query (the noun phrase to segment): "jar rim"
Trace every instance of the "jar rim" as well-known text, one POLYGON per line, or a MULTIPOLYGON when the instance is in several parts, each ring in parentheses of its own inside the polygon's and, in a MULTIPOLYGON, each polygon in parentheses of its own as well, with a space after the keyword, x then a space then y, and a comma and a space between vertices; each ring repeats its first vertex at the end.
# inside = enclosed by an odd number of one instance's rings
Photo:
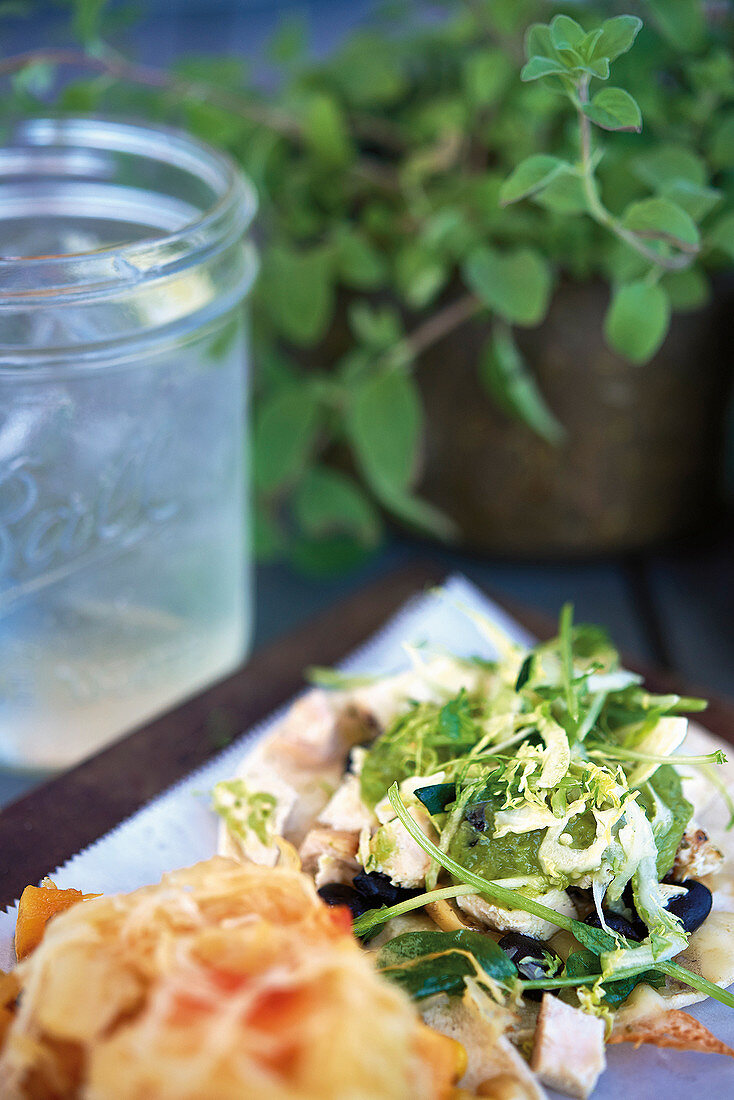
POLYGON ((214 200, 196 215, 173 230, 89 249, 46 256, 33 255, 12 257, 0 255, 0 309, 32 303, 34 299, 97 297, 146 280, 163 278, 223 250, 245 234, 258 208, 255 187, 229 156, 180 129, 134 120, 123 120, 94 115, 63 115, 24 119, 4 128, 11 140, 0 147, 0 180, 12 171, 14 156, 47 150, 62 154, 85 151, 130 154, 177 169, 211 188, 214 200))

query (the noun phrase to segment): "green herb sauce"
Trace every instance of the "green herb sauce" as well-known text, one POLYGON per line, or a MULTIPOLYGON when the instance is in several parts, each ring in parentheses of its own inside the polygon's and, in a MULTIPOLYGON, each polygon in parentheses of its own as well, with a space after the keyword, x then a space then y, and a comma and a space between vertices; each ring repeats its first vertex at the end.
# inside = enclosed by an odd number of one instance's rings
MULTIPOLYGON (((492 801, 482 803, 487 824, 485 831, 481 832, 476 829, 466 820, 460 824, 449 846, 449 854, 461 865, 485 878, 493 880, 524 875, 543 875, 538 858, 539 849, 547 831, 543 828, 522 834, 510 833, 498 838, 494 838, 494 811, 501 807, 502 799, 498 797, 492 801)), ((588 811, 570 820, 566 830, 572 838, 571 847, 575 849, 587 848, 594 840, 596 835, 596 823, 593 813, 588 811)), ((469 807, 469 812, 479 806, 469 807)))

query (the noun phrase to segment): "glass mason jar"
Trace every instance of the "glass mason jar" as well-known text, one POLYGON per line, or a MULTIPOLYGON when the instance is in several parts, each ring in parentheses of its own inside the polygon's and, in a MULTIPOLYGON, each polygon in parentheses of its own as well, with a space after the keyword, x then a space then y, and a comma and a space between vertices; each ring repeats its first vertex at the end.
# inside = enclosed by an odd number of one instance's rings
POLYGON ((252 188, 228 159, 187 136, 161 128, 93 119, 31 120, 15 126, 0 154, 0 765, 37 769, 66 766, 231 670, 246 655, 250 630, 250 573, 245 475, 245 325, 242 305, 258 268, 253 246, 243 239, 257 206, 252 188))

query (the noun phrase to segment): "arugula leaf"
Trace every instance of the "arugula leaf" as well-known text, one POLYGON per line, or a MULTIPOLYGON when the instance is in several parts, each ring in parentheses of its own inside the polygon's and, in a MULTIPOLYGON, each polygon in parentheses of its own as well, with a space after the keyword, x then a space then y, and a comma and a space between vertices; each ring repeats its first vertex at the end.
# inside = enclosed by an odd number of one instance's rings
POLYGON ((498 982, 505 983, 517 977, 517 968, 492 938, 483 933, 466 930, 450 931, 422 931, 405 933, 389 941, 379 952, 376 959, 377 968, 387 977, 398 984, 415 999, 420 999, 438 992, 460 995, 465 989, 465 977, 476 977, 482 972, 498 982))
MULTIPOLYGON (((601 987, 604 991, 604 1001, 612 1007, 616 1007, 625 1001, 637 985, 644 982, 658 988, 663 983, 660 976, 655 970, 641 970, 628 975, 620 974, 604 982, 601 987)), ((601 975, 601 964, 597 955, 586 949, 571 953, 564 969, 564 976, 579 978, 591 977, 596 978, 601 975)))
POLYGON ((515 691, 519 693, 528 681, 532 671, 535 655, 531 652, 525 659, 522 664, 515 684, 515 691))
POLYGON ((458 695, 443 706, 438 715, 438 736, 436 740, 441 739, 458 744, 470 745, 474 743, 477 737, 477 728, 471 710, 471 705, 466 691, 463 687, 458 695))
POLYGON ((450 950, 437 955, 415 959, 402 965, 381 966, 379 956, 377 966, 381 974, 398 985, 411 997, 416 1000, 425 998, 441 992, 451 995, 462 995, 465 988, 465 977, 476 976, 476 968, 467 956, 450 950))
POLYGON ((311 666, 305 670, 305 677, 308 682, 328 690, 350 691, 365 686, 372 685, 378 677, 374 675, 362 675, 346 673, 339 670, 321 666, 311 666))

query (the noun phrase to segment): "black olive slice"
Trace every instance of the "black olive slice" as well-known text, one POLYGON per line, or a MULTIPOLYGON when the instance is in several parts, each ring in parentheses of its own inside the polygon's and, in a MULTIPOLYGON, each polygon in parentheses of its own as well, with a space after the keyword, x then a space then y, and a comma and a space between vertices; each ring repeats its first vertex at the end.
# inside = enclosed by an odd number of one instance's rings
POLYGON ((686 889, 686 894, 676 895, 667 902, 666 909, 681 920, 685 931, 690 934, 695 931, 704 923, 712 908, 712 895, 708 888, 699 881, 691 879, 687 879, 678 885, 686 889))
MULTIPOLYGON (((558 971, 562 966, 561 960, 547 944, 521 933, 509 932, 502 936, 498 945, 517 967, 521 979, 528 981, 542 980, 547 977, 553 961, 557 961, 558 971)), ((542 990, 526 990, 524 994, 529 999, 538 1000, 542 998, 542 990)))
MULTIPOLYGON (((647 929, 643 922, 637 920, 634 924, 628 921, 622 916, 610 910, 603 910, 604 918, 608 928, 632 941, 639 942, 647 936, 647 929)), ((595 910, 583 922, 591 927, 602 928, 601 921, 595 910)))
POLYGON ((336 883, 328 883, 318 889, 318 894, 328 906, 345 906, 349 908, 354 918, 361 916, 369 907, 364 898, 352 887, 346 884, 336 883))
POLYGON ((381 872, 369 872, 361 871, 353 878, 353 885, 355 889, 369 904, 365 908, 377 908, 383 905, 390 907, 424 892, 424 888, 408 888, 394 885, 390 880, 389 876, 381 872))

